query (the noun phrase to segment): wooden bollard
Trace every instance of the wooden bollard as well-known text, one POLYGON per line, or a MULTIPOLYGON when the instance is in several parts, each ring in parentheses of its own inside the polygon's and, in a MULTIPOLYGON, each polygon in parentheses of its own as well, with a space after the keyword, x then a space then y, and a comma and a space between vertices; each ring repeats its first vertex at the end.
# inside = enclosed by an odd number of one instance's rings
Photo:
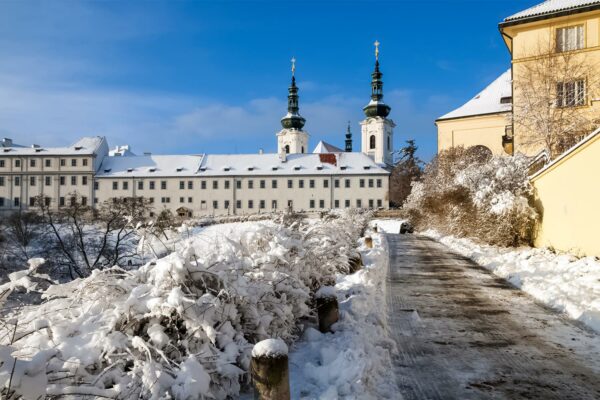
POLYGON ((288 356, 288 348, 284 341, 280 339, 267 339, 258 343, 253 347, 252 354, 251 371, 252 379, 255 390, 255 399, 264 400, 290 400, 288 356))
POLYGON ((339 320, 339 307, 334 286, 323 286, 315 293, 317 311, 318 315, 319 331, 323 333, 330 332, 331 330, 331 326, 339 320))
POLYGON ((365 244, 367 248, 373 248, 373 242, 372 237, 368 236, 370 237, 365 237, 365 244))

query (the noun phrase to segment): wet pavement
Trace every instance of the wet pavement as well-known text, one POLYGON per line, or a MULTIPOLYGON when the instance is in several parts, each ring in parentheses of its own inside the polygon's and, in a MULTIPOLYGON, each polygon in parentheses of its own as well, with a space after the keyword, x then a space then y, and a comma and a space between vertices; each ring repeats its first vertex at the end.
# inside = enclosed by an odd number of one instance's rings
POLYGON ((533 298, 490 273, 470 260, 453 253, 443 245, 428 238, 416 235, 390 235, 386 236, 390 246, 390 268, 387 288, 389 329, 398 346, 398 353, 394 359, 397 381, 403 398, 409 399, 600 399, 600 336, 564 316, 536 302, 533 298))

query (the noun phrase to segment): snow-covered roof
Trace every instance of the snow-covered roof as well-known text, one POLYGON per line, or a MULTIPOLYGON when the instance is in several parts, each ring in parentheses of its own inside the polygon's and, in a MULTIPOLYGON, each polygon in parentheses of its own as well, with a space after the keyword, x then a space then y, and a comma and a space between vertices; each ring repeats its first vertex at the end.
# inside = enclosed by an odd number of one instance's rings
POLYGON ((13 145, 9 147, 2 146, 2 155, 85 155, 90 155, 97 154, 106 144, 106 139, 103 137, 83 137, 69 147, 45 147, 37 145, 33 145, 30 147, 25 147, 13 145))
POLYGON ((146 156, 108 156, 104 158, 97 174, 98 178, 107 177, 150 177, 154 176, 159 177, 190 176, 195 175, 198 171, 203 158, 203 155, 150 155, 146 156))
POLYGON ((16 144, 9 138, 3 138, 0 142, 0 148, 14 147, 19 148, 24 147, 24 146, 16 144))
POLYGON ((341 152, 322 154, 287 154, 284 160, 279 154, 235 154, 213 155, 167 155, 135 156, 123 157, 119 156, 105 157, 98 171, 97 178, 124 177, 152 177, 251 176, 325 175, 353 175, 357 174, 378 175, 389 174, 364 153, 349 153, 341 152))
POLYGON ((121 146, 117 146, 109 151, 109 156, 135 156, 135 155, 131 150, 129 145, 123 145, 121 146))
POLYGON ((509 69, 473 98, 458 108, 437 119, 441 120, 473 116, 506 112, 511 111, 511 102, 500 102, 503 98, 507 99, 512 97, 511 70, 509 69))
POLYGON ((582 11, 596 5, 600 6, 600 0, 548 0, 522 11, 512 15, 504 19, 504 22, 510 22, 535 17, 554 14, 557 13, 569 11, 578 11, 578 9, 582 9, 582 11))
POLYGON ((323 141, 319 141, 319 142, 313 151, 313 153, 317 154, 322 153, 340 153, 345 151, 335 146, 323 141))

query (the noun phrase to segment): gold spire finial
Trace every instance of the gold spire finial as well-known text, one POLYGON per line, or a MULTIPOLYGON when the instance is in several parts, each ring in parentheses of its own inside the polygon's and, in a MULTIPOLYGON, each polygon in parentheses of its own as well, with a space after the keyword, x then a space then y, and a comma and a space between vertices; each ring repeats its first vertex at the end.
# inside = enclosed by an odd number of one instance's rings
POLYGON ((378 60, 379 52, 379 48, 380 42, 377 41, 377 39, 374 43, 375 47, 375 52, 376 60, 378 60))
POLYGON ((292 57, 291 61, 292 65, 291 72, 292 70, 292 76, 296 75, 295 74, 295 69, 296 69, 295 65, 296 61, 295 57, 292 57))

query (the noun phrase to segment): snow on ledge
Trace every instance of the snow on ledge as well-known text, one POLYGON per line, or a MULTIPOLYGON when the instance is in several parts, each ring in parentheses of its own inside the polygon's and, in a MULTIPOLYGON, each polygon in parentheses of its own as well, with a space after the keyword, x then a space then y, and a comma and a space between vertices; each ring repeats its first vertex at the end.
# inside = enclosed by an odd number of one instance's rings
POLYGON ((277 338, 275 339, 267 339, 260 342, 254 345, 252 352, 252 357, 272 357, 287 356, 288 352, 288 348, 286 344, 283 340, 277 338))

